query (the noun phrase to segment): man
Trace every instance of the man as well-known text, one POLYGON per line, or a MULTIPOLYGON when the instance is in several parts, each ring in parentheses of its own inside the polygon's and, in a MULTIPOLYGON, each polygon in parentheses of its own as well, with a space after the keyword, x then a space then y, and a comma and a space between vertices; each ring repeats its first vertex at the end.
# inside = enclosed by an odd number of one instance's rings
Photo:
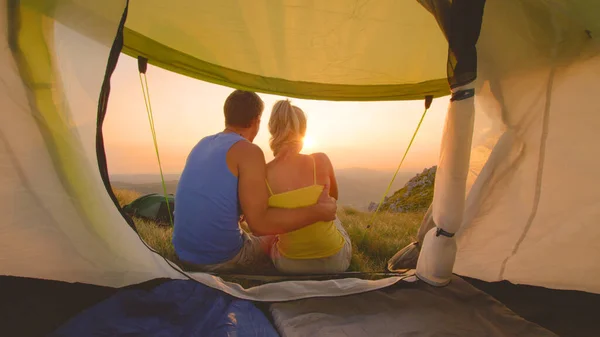
POLYGON ((266 184, 266 165, 263 152, 258 146, 252 143, 258 132, 264 104, 258 95, 252 92, 236 90, 225 100, 224 111, 226 128, 222 132, 203 138, 192 150, 187 159, 176 193, 176 212, 173 236, 173 244, 177 255, 183 261, 205 271, 216 271, 245 270, 264 265, 269 261, 268 253, 274 235, 293 231, 319 221, 334 220, 337 207, 335 200, 329 197, 329 186, 325 188, 317 204, 300 209, 280 209, 268 207, 268 192, 266 184), (241 230, 238 222, 242 213, 252 234, 241 230))

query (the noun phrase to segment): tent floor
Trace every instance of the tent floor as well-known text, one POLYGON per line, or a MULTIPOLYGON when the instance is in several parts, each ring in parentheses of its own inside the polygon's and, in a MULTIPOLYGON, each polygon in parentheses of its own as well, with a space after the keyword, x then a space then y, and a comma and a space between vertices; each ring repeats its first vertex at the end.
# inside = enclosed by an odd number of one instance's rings
POLYGON ((523 285, 516 285, 506 281, 491 283, 471 278, 461 277, 466 281, 495 298, 520 316, 529 321, 536 323, 561 336, 598 336, 598 310, 600 306, 600 295, 576 291, 559 290, 523 285))
MULTIPOLYGON (((0 276, 0 326, 4 335, 11 336, 42 336, 53 331, 77 313, 115 294, 120 289, 77 283, 70 283, 37 279, 6 276, 0 276)), ((489 283, 474 279, 464 278, 469 283, 494 297, 520 316, 562 336, 597 336, 597 323, 596 312, 600 305, 600 295, 574 291, 553 290, 539 287, 515 285, 505 282, 489 283)), ((156 279, 126 288, 150 289, 169 279, 156 279)), ((258 305, 265 311, 264 305, 258 305)))

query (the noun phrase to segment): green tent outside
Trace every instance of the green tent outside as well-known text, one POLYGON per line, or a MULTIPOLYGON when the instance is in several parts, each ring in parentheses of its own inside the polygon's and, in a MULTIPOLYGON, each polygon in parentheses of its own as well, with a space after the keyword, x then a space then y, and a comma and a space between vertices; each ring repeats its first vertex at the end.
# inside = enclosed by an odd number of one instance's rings
POLYGON ((174 206, 175 199, 174 195, 170 194, 165 198, 163 194, 152 193, 140 197, 123 207, 123 210, 131 216, 139 217, 145 219, 151 220, 156 222, 160 225, 170 225, 171 218, 173 218, 174 206), (169 204, 167 207, 167 198, 169 204))

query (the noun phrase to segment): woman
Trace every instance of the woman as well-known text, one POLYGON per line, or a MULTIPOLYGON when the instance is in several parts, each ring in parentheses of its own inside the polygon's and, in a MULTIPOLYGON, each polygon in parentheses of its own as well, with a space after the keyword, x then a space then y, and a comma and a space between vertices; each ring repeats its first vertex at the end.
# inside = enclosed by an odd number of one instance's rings
MULTIPOLYGON (((310 155, 300 154, 307 126, 306 117, 303 111, 286 100, 275 102, 269 121, 270 146, 275 157, 267 166, 267 185, 270 193, 269 206, 283 208, 294 208, 308 206, 316 203, 325 185, 329 184, 331 197, 338 199, 337 183, 331 162, 323 152, 310 155)), ((271 257, 276 268, 281 272, 296 274, 338 273, 346 271, 350 264, 352 249, 350 238, 338 219, 330 222, 318 222, 295 231, 278 236, 271 251, 271 257)))

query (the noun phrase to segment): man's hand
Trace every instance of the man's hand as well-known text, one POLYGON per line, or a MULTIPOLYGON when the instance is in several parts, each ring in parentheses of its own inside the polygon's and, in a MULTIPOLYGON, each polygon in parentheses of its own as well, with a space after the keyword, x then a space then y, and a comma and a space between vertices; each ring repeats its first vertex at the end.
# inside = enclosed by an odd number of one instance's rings
POLYGON ((317 202, 319 209, 322 213, 323 221, 330 221, 335 220, 336 216, 337 208, 337 204, 336 200, 329 195, 330 191, 330 185, 326 184, 317 202))
POLYGON ((289 209, 268 207, 269 194, 266 183, 266 165, 263 152, 258 146, 247 142, 238 142, 230 149, 230 153, 235 159, 238 170, 238 177, 239 199, 243 214, 252 233, 257 236, 281 234, 291 232, 319 221, 334 221, 337 208, 335 200, 329 196, 329 186, 325 187, 322 194, 315 205, 299 208, 289 209))

